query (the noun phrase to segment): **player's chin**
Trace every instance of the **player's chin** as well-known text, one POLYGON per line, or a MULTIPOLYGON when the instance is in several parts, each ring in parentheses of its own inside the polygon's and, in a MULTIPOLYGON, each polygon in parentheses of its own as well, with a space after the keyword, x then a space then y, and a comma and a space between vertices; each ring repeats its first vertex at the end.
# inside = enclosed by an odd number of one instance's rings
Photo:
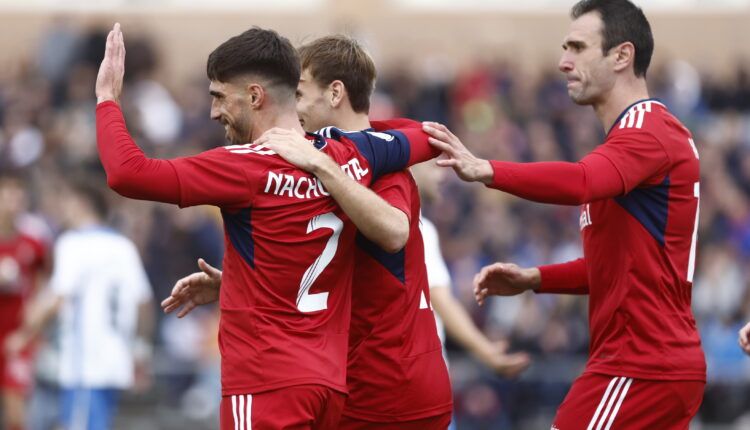
POLYGON ((589 105, 592 103, 591 99, 583 94, 579 91, 577 91, 569 89, 568 93, 570 98, 575 104, 580 105, 589 105))

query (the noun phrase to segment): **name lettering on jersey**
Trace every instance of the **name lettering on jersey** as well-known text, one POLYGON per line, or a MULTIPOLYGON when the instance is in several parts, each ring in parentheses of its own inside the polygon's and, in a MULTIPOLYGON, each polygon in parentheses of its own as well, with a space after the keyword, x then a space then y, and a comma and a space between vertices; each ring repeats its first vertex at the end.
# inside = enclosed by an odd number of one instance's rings
POLYGON ((579 219, 579 225, 581 232, 586 226, 592 225, 592 221, 590 211, 590 204, 587 203, 581 207, 581 213, 579 219))
MULTIPOLYGON (((264 193, 300 199, 307 199, 323 197, 331 195, 325 189, 323 185, 317 178, 311 177, 296 177, 292 175, 283 173, 272 172, 268 172, 266 185, 264 189, 264 193)), ((346 163, 340 166, 343 172, 355 181, 359 182, 369 173, 369 169, 363 168, 357 158, 353 158, 346 163)))
POLYGON ((619 129, 630 128, 635 128, 640 129, 642 127, 646 113, 651 112, 653 104, 662 105, 661 103, 654 101, 645 101, 635 105, 628 110, 627 114, 623 115, 622 119, 620 120, 619 129))

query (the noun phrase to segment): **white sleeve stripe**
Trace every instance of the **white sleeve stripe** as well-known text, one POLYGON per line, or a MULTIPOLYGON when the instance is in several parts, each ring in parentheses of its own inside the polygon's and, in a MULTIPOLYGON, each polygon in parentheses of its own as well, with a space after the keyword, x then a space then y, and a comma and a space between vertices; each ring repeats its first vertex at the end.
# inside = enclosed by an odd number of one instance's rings
POLYGON ((634 124, 636 116, 636 107, 633 107, 628 114, 628 122, 626 126, 628 128, 632 128, 634 124))
POLYGON ((636 128, 642 128, 642 126, 644 118, 646 111, 643 105, 640 105, 639 108, 638 117, 636 125, 636 128))
POLYGON ((653 103, 664 106, 661 103, 653 101, 647 101, 635 105, 629 109, 625 115, 621 118, 619 126, 620 129, 627 128, 642 128, 646 113, 651 111, 653 103))

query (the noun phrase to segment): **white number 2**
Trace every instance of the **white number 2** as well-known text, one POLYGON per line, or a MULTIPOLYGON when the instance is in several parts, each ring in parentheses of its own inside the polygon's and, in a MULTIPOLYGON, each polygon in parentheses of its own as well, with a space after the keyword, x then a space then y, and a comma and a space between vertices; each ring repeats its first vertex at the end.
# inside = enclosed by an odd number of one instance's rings
MULTIPOLYGON (((700 202, 699 198, 700 194, 700 189, 699 182, 694 182, 694 196, 697 200, 696 211, 690 251, 689 257, 687 277, 688 282, 693 282, 695 264, 697 236, 699 221, 699 206, 700 202)), ((693 139, 690 137, 688 141, 695 155, 696 159, 699 159, 697 148, 693 139)))
POLYGON ((331 229, 333 233, 327 242, 325 247, 322 252, 318 257, 306 270, 301 280, 296 302, 298 309, 302 312, 313 312, 327 309, 328 292, 323 292, 312 294, 308 292, 318 277, 332 260, 337 250, 339 238, 344 225, 342 221, 333 213, 329 212, 315 217, 310 220, 307 227, 308 234, 318 229, 323 228, 331 229))

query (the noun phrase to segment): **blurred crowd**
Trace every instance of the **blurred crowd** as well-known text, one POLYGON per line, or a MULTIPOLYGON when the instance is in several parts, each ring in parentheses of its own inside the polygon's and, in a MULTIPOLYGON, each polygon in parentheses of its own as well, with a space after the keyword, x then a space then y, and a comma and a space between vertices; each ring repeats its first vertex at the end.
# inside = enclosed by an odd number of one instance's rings
MULTIPOLYGON (((534 365, 517 381, 501 380, 449 343, 450 364, 458 429, 505 429, 543 428, 584 364, 588 345, 586 297, 524 294, 513 298, 495 298, 480 308, 473 301, 471 279, 483 265, 500 260, 526 266, 571 260, 581 255, 577 208, 534 204, 472 184, 464 184, 450 173, 441 185, 442 199, 424 203, 423 212, 438 226, 443 251, 453 277, 453 291, 492 339, 509 338, 513 349, 531 352, 534 365)), ((720 76, 680 61, 656 63, 648 74, 653 96, 660 98, 693 132, 701 160, 699 247, 693 301, 708 363, 709 382, 699 420, 704 423, 741 424, 750 408, 750 360, 736 347, 737 329, 750 318, 750 147, 750 68, 739 63, 730 76, 720 76)), ((442 67, 440 61, 403 61, 401 66, 380 71, 372 112, 374 118, 397 116, 444 122, 480 157, 516 161, 577 160, 602 141, 605 131, 590 108, 576 106, 569 100, 562 76, 552 66, 547 70, 523 71, 498 52, 459 67, 442 67)), ((104 181, 96 152, 94 83, 107 32, 81 31, 59 23, 48 29, 37 50, 0 76, 0 170, 22 174, 31 200, 23 228, 51 245, 62 230, 55 184, 74 174, 89 174, 92 181, 104 181)), ((219 398, 216 334, 217 309, 208 307, 179 320, 173 316, 157 317, 151 383, 139 396, 126 396, 119 421, 145 419, 136 428, 175 428, 185 423, 213 425, 219 398), (159 407, 176 413, 154 414, 159 407)), ((196 69, 193 80, 181 85, 157 80, 160 56, 156 44, 136 34, 128 37, 123 106, 131 134, 150 157, 168 158, 193 153, 224 144, 223 129, 209 120, 210 101, 204 71, 196 69)), ((141 255, 157 302, 166 297, 177 279, 196 270, 198 256, 219 267, 224 249, 219 213, 204 207, 185 209, 125 199, 109 192, 110 224, 134 241, 141 255)))

